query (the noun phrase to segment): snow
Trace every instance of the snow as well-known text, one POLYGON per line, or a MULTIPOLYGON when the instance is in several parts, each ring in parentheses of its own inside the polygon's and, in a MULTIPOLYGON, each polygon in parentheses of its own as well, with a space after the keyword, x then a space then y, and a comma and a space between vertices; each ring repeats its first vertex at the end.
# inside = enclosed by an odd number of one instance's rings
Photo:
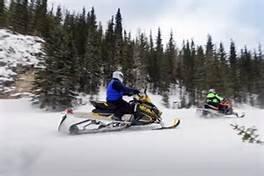
MULTIPOLYGON (((44 40, 38 37, 32 36, 28 36, 19 34, 15 34, 12 32, 8 30, 2 29, 0 29, 0 86, 3 82, 10 81, 14 81, 14 77, 18 74, 14 71, 18 65, 23 66, 35 66, 38 64, 40 55, 43 55, 42 46, 44 42, 44 40)), ((0 87, 0 91, 2 88, 4 92, 7 88, 5 87, 1 88, 1 86, 0 87)))
MULTIPOLYGON (((0 176, 85 176, 90 175, 94 176, 98 175, 117 176, 125 175, 138 176, 143 175, 154 176, 167 175, 172 176, 176 175, 185 176, 259 176, 263 175, 264 167, 264 145, 246 143, 241 141, 241 137, 231 128, 230 123, 234 123, 248 127, 255 126, 259 130, 258 133, 264 138, 264 111, 253 108, 239 109, 246 112, 246 117, 242 119, 234 118, 221 118, 207 119, 198 117, 196 113, 195 109, 164 109, 160 103, 161 97, 151 95, 152 99, 163 111, 163 116, 166 121, 170 121, 174 117, 178 117, 183 121, 177 129, 161 131, 141 130, 127 130, 119 132, 73 136, 62 135, 56 131, 63 113, 46 112, 35 108, 30 105, 29 99, 0 100, 0 176)), ((75 109, 75 111, 88 111, 93 108, 88 104, 75 109)), ((104 95, 102 92, 98 99, 103 99, 104 95)))

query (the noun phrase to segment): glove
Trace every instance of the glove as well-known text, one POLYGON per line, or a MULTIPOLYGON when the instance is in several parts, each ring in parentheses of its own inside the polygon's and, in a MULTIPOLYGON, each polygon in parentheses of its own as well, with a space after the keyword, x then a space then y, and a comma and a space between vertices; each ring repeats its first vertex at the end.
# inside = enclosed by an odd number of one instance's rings
POLYGON ((139 90, 135 89, 133 93, 135 94, 139 94, 141 92, 139 90))

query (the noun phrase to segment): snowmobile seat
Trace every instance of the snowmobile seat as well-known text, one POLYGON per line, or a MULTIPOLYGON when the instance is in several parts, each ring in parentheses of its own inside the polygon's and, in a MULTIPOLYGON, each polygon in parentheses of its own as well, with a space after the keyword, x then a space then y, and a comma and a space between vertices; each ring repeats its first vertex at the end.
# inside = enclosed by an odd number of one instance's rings
POLYGON ((114 111, 113 110, 109 110, 97 109, 93 109, 92 112, 95 113, 99 114, 100 115, 107 116, 114 113, 114 111))
POLYGON ((114 110, 116 108, 112 105, 111 105, 104 101, 90 101, 93 106, 97 109, 112 110, 114 110))
POLYGON ((117 107, 112 106, 114 105, 107 104, 107 102, 103 101, 91 101, 90 100, 91 104, 96 108, 91 111, 95 113, 100 113, 101 115, 101 113, 105 114, 114 113, 114 112, 116 108, 117 107))

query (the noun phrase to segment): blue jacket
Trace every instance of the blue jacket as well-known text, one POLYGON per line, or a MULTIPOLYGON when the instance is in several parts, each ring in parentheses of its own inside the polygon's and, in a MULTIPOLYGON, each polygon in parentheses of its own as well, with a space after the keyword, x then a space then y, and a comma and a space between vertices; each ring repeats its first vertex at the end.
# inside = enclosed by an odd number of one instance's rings
POLYGON ((109 83, 107 87, 107 102, 116 102, 122 100, 123 95, 131 95, 136 94, 134 93, 138 90, 127 87, 123 84, 117 79, 112 79, 109 83))

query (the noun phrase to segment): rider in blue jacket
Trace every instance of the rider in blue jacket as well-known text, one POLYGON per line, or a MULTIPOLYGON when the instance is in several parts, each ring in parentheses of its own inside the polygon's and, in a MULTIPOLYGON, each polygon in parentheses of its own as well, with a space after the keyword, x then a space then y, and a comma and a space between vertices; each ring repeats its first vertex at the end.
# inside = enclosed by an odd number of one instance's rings
POLYGON ((115 111, 114 116, 113 114, 112 119, 117 120, 121 120, 123 115, 126 114, 133 114, 133 106, 121 98, 125 95, 130 96, 140 93, 139 92, 139 90, 127 87, 123 84, 124 77, 122 72, 118 71, 114 71, 116 72, 113 72, 112 79, 109 83, 107 87, 107 104, 108 104, 114 107, 115 111))

